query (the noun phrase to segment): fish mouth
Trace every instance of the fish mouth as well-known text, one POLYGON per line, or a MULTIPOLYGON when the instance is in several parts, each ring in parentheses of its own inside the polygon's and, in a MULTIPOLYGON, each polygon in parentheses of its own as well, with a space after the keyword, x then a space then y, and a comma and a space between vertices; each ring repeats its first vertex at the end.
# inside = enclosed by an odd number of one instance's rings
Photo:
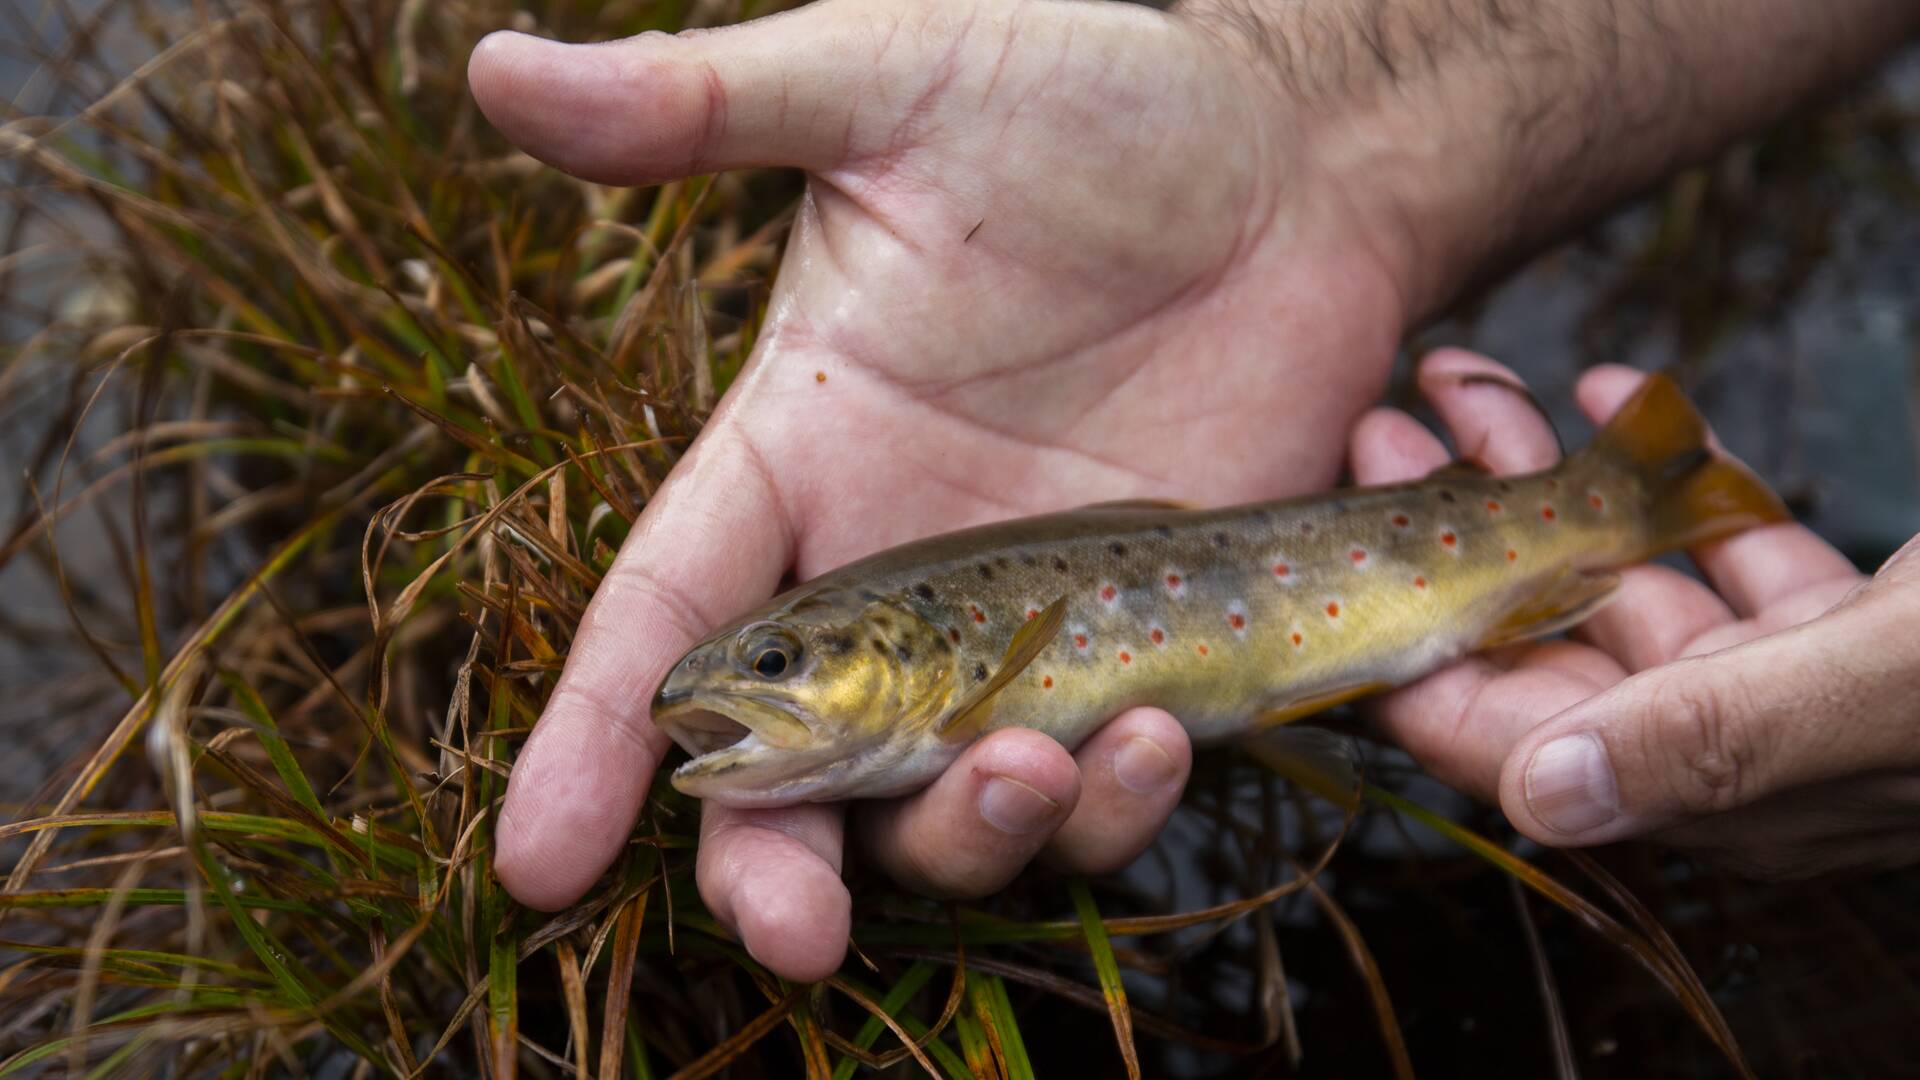
POLYGON ((663 691, 655 696, 652 712, 654 723, 693 757, 674 771, 671 782, 682 793, 735 806, 775 806, 807 801, 812 791, 806 781, 834 752, 812 746, 811 727, 796 705, 754 697, 699 691, 663 691))

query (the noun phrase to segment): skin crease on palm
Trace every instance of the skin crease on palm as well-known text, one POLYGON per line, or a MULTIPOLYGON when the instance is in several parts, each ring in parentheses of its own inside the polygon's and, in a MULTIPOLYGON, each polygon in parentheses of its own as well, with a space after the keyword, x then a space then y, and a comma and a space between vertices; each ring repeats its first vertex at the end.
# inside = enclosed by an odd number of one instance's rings
MULTIPOLYGON (((1395 233, 1320 166, 1319 128, 1264 75, 1255 57, 1197 21, 1121 4, 828 2, 735 28, 572 47, 502 33, 480 43, 469 66, 474 95, 491 122, 533 155, 591 181, 631 185, 755 164, 803 167, 810 178, 755 356, 641 519, 590 607, 546 712, 517 760, 499 826, 496 871, 513 895, 536 908, 563 907, 588 889, 625 842, 666 742, 645 717, 645 701, 667 667, 706 630, 769 596, 788 572, 802 579, 893 543, 980 522, 1111 499, 1160 496, 1216 505, 1323 488, 1337 477, 1349 429, 1381 391, 1401 329, 1415 315, 1410 250, 1379 242, 1395 233)), ((857 807, 853 823, 866 853, 902 883, 930 894, 976 895, 996 890, 1036 856, 1069 870, 1104 871, 1127 863, 1159 830, 1184 784, 1191 752, 1174 718, 1143 708, 1117 718, 1073 756, 1034 732, 1006 730, 976 744, 929 789, 905 799, 857 807)), ((828 975, 843 958, 851 903, 840 878, 846 810, 838 805, 748 812, 705 807, 697 875, 704 900, 768 968, 797 980, 828 975)), ((1380 712, 1388 731, 1467 791, 1507 794, 1497 764, 1531 725, 1690 641, 1665 628, 1634 644, 1651 607, 1623 602, 1604 652, 1543 645, 1543 661, 1493 675, 1478 660, 1392 697, 1380 712), (1419 718, 1421 701, 1446 707, 1471 755, 1419 718), (1466 718, 1512 696, 1488 734, 1470 736, 1466 718)), ((1830 549, 1814 558, 1815 580, 1741 629, 1715 628, 1725 605, 1700 587, 1635 576, 1629 589, 1687 605, 1703 643, 1813 615, 1854 583, 1830 549)), ((1541 451, 1525 406, 1433 376, 1434 402, 1470 448, 1479 432, 1488 458, 1541 451)), ((1401 419, 1371 414, 1356 432, 1352 463, 1364 481, 1426 471, 1438 449, 1401 419)), ((1819 543, 1797 531, 1782 541, 1795 550, 1819 543)), ((1428 370, 1485 363, 1456 355, 1428 370)))

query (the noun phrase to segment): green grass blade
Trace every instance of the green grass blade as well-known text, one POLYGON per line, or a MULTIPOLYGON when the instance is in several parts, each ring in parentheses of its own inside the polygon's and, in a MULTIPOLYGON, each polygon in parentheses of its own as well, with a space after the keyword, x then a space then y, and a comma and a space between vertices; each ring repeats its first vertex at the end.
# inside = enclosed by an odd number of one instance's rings
POLYGON ((1131 1080, 1139 1080, 1140 1070, 1134 1041, 1132 1017, 1120 971, 1100 915, 1084 879, 1074 879, 1069 885, 1069 891, 1083 926, 1086 940, 1111 1017, 1119 1050, 1131 1080))

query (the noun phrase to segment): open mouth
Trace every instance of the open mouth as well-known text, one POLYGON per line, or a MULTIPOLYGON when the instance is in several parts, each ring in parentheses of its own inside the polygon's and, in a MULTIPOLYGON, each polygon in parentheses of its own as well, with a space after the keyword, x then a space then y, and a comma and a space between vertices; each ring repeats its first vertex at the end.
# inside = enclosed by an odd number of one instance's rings
POLYGON ((654 700, 652 714, 655 723, 694 758, 679 770, 683 772, 717 762, 723 757, 736 767, 750 756, 776 750, 798 752, 809 744, 810 727, 785 704, 752 697, 683 691, 661 691, 654 700))
POLYGON ((694 758, 735 746, 753 736, 753 730, 742 722, 724 714, 690 704, 683 707, 654 712, 655 723, 694 758))

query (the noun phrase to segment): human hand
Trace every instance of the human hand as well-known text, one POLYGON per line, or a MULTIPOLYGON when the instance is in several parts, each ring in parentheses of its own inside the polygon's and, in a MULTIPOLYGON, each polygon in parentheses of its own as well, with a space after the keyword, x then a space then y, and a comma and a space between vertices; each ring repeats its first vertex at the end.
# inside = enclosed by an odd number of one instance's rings
MULTIPOLYGON (((645 703, 667 668, 708 629, 767 597, 790 568, 801 580, 886 545, 987 520, 1147 494, 1224 504, 1309 490, 1335 478, 1345 431, 1381 388, 1406 313, 1393 266, 1349 205, 1354 191, 1314 172, 1323 134, 1312 113, 1285 98, 1261 59, 1210 24, 1129 4, 826 2, 735 28, 582 47, 494 34, 471 57, 471 88, 492 122, 530 152, 592 181, 633 184, 745 165, 799 165, 811 176, 756 352, 695 444, 645 510, 588 610, 543 717, 517 759, 496 836, 498 877, 525 904, 558 908, 586 891, 625 842, 667 741, 649 722, 645 703)), ((922 891, 969 896, 997 889, 1038 853, 1067 868, 1098 872, 1127 862, 1156 834, 1178 797, 1190 759, 1184 732, 1165 712, 1133 710, 1071 755, 1041 734, 1010 729, 981 740, 925 792, 858 811, 865 848, 895 878, 922 891)), ((829 975, 843 958, 851 903, 839 878, 845 808, 823 804, 768 812, 705 807, 697 875, 705 902, 772 971, 801 980, 829 975)))
MULTIPOLYGON (((1920 859, 1920 580, 1920 538, 1909 544, 1870 578, 1800 524, 1780 524, 1752 530, 1690 552, 1708 584, 1659 565, 1627 569, 1618 599, 1564 640, 1522 645, 1471 658, 1378 700, 1372 711, 1386 733, 1436 775, 1466 792, 1498 801, 1518 830, 1545 844, 1578 847, 1638 836, 1696 850, 1758 877, 1804 876, 1838 868, 1898 866, 1920 859)), ((1518 379, 1486 358, 1451 350, 1430 355, 1419 371, 1420 386, 1467 455, 1500 472, 1532 472, 1559 456, 1552 431, 1522 396, 1462 375, 1518 379)), ((1379 409, 1362 419, 1352 435, 1352 468, 1361 483, 1387 483, 1425 474, 1449 458, 1437 440, 1405 413, 1379 409)), ((1577 387, 1581 407, 1597 424, 1612 414, 1640 382, 1640 372, 1609 365, 1589 372, 1577 387)))

